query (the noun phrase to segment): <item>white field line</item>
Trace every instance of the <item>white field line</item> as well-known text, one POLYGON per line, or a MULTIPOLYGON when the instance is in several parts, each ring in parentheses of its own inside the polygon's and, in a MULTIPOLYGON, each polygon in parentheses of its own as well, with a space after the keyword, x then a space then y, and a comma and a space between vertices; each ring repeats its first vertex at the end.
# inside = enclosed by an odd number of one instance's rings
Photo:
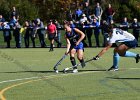
MULTIPOLYGON (((49 77, 47 78, 51 77, 55 77, 53 78, 60 76, 64 76, 73 75, 77 75, 89 73, 93 73, 92 71, 86 71, 88 72, 83 72, 75 73, 61 74, 52 75, 39 77, 31 77, 18 79, 9 80, 1 81, 0 84, 14 82, 26 80, 39 79, 49 77)), ((100 72, 98 71, 94 71, 94 73, 97 72, 100 72)))
POLYGON ((11 80, 1 81, 0 84, 5 83, 7 83, 19 81, 32 79, 36 79, 40 77, 29 77, 31 78, 27 78, 17 79, 11 80))
MULTIPOLYGON (((73 75, 78 75, 90 73, 101 72, 103 71, 87 71, 85 72, 73 73, 63 74, 59 74, 46 76, 38 77, 31 77, 18 79, 9 80, 1 81, 0 84, 14 82, 26 80, 39 79, 49 77, 47 78, 52 77, 64 76, 73 75)), ((130 70, 139 69, 140 69, 140 68, 129 68, 130 70)), ((126 67, 126 69, 127 69, 127 68, 126 67)), ((84 71, 84 70, 83 69, 83 71, 84 71)))
MULTIPOLYGON (((41 60, 39 60, 22 60, 19 62, 37 62, 41 60)), ((7 63, 8 61, 0 61, 0 63, 7 63)), ((12 62, 14 61, 9 61, 11 62, 12 62)))

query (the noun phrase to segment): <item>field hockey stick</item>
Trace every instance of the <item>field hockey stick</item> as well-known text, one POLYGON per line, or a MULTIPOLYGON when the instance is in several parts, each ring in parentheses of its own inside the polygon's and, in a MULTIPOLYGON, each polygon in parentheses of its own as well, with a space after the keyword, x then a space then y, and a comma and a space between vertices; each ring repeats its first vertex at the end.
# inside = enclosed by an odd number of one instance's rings
MULTIPOLYGON (((68 67, 63 70, 63 73, 66 73, 68 70, 81 65, 81 63, 78 64, 77 64, 74 66, 68 67)), ((86 60, 85 63, 87 63, 93 60, 93 57, 92 59, 86 60)))
POLYGON ((67 55, 68 54, 64 54, 61 58, 54 66, 54 70, 57 70, 58 65, 60 65, 63 60, 64 60, 67 55))

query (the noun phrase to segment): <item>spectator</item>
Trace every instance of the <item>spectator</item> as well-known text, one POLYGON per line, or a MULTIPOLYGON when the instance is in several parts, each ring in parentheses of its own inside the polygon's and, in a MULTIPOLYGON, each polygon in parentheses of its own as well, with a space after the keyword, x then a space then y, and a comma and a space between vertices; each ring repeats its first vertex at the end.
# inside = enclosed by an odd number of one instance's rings
POLYGON ((26 30, 24 36, 25 47, 28 48, 29 48, 29 38, 30 30, 30 26, 28 21, 25 21, 25 23, 24 27, 26 30))
POLYGON ((108 40, 109 35, 108 37, 108 30, 107 32, 108 27, 108 23, 104 20, 103 19, 102 25, 102 29, 103 41, 103 46, 104 48, 107 44, 108 40))
POLYGON ((21 48, 21 37, 20 30, 21 26, 20 26, 19 22, 16 22, 13 26, 13 30, 14 28, 13 33, 14 38, 15 36, 16 48, 21 48))
POLYGON ((81 16, 83 13, 83 12, 79 7, 76 11, 76 20, 80 20, 81 16))
POLYGON ((90 11, 89 5, 88 2, 85 2, 85 7, 84 5, 83 11, 87 18, 89 19, 90 11))
POLYGON ((87 22, 88 19, 87 18, 85 14, 83 14, 80 20, 80 23, 84 23, 87 22))
POLYGON ((44 28, 45 28, 43 23, 38 17, 36 20, 37 30, 37 32, 41 46, 41 48, 42 48, 46 47, 45 38, 45 33, 44 28))
POLYGON ((17 19, 19 19, 19 16, 18 11, 17 11, 15 6, 13 6, 11 13, 11 17, 12 19, 14 15, 16 18, 17 19))
POLYGON ((92 23, 92 27, 94 27, 94 32, 96 43, 96 47, 100 47, 99 39, 99 35, 100 31, 99 26, 100 26, 98 21, 94 18, 92 23))
MULTIPOLYGON (((133 29, 133 34, 137 41, 138 41, 139 33, 139 28, 140 26, 138 22, 137 18, 134 18, 133 22, 132 22, 131 26, 133 29)), ((138 47, 138 44, 137 45, 138 47)))
POLYGON ((9 27, 8 22, 3 22, 2 27, 2 29, 5 29, 3 30, 4 42, 8 43, 7 44, 6 48, 10 48, 10 42, 12 37, 11 36, 10 25, 9 27))
POLYGON ((9 23, 10 23, 10 27, 13 28, 15 24, 18 20, 17 21, 16 16, 13 16, 9 23))
POLYGON ((108 4, 108 6, 105 10, 105 12, 107 16, 107 22, 110 23, 111 23, 111 20, 113 20, 113 15, 114 17, 115 12, 111 5, 112 4, 108 4))
POLYGON ((97 3, 95 8, 94 9, 94 16, 97 20, 99 22, 99 26, 101 22, 101 18, 103 11, 99 3, 97 3))
POLYGON ((0 13, 0 22, 5 22, 5 18, 3 18, 3 17, 0 13))
POLYGON ((59 22, 56 20, 55 19, 55 23, 57 30, 57 35, 56 39, 58 40, 57 47, 60 48, 61 46, 61 29, 60 31, 61 26, 59 22))
POLYGON ((83 0, 84 4, 83 2, 84 7, 90 6, 89 5, 89 0, 83 0))
POLYGON ((129 25, 128 20, 127 22, 127 17, 124 17, 123 21, 120 25, 120 28, 124 30, 124 31, 128 31, 129 25))
POLYGON ((91 23, 92 22, 87 21, 87 22, 84 27, 86 29, 86 33, 89 45, 89 47, 92 47, 91 36, 92 38, 92 28, 90 27, 91 23))
POLYGON ((32 41, 33 47, 33 48, 37 47, 35 45, 35 41, 37 30, 37 26, 35 22, 35 20, 32 20, 30 24, 31 26, 31 31, 30 36, 32 41))
POLYGON ((2 25, 5 21, 5 20, 1 14, 0 15, 0 29, 4 28, 3 27, 2 25))

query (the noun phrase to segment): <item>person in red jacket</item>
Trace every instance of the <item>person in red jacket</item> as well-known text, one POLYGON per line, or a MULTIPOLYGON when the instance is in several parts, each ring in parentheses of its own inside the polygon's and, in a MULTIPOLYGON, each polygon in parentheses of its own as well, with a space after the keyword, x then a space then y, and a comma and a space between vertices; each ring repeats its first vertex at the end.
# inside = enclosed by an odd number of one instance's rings
POLYGON ((62 44, 57 40, 59 39, 56 39, 57 35, 57 29, 55 23, 54 25, 52 20, 49 20, 47 28, 48 33, 48 37, 50 41, 50 50, 48 51, 53 51, 53 48, 54 42, 55 40, 58 44, 62 44))

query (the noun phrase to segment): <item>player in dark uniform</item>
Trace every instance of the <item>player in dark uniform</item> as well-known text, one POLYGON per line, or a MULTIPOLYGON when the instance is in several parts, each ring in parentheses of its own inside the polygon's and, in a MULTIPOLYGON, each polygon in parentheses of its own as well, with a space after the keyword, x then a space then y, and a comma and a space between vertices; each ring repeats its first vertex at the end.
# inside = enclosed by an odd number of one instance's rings
POLYGON ((83 48, 84 50, 83 43, 81 41, 84 39, 85 35, 83 32, 76 28, 71 28, 69 22, 65 22, 65 23, 64 27, 66 32, 65 36, 67 44, 67 49, 66 54, 70 54, 70 58, 73 68, 73 73, 74 73, 78 72, 75 59, 74 57, 77 52, 77 57, 80 62, 82 67, 86 66, 85 65, 83 57, 84 53, 83 55, 83 48))

